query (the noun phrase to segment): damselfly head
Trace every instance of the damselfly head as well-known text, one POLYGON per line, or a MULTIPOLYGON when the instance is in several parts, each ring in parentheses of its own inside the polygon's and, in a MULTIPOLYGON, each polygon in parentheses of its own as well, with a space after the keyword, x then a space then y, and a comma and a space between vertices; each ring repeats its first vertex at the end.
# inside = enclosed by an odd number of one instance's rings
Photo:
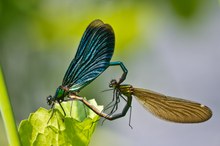
POLYGON ((111 88, 115 87, 118 83, 116 80, 117 79, 112 79, 109 84, 110 89, 111 88))
POLYGON ((49 95, 46 100, 47 100, 47 104, 50 105, 54 102, 54 98, 50 95, 49 95))

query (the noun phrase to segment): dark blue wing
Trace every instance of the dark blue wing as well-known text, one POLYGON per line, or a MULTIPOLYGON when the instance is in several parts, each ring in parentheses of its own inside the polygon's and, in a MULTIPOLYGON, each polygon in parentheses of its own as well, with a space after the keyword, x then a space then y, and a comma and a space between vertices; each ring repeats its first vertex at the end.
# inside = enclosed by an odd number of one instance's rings
POLYGON ((114 51, 115 39, 114 33, 112 28, 109 24, 105 24, 100 20, 93 20, 95 21, 91 22, 84 33, 80 43, 76 54, 74 59, 72 60, 68 69, 64 76, 62 86, 66 86, 68 87, 70 91, 78 91, 87 85, 100 75, 108 67, 114 51))

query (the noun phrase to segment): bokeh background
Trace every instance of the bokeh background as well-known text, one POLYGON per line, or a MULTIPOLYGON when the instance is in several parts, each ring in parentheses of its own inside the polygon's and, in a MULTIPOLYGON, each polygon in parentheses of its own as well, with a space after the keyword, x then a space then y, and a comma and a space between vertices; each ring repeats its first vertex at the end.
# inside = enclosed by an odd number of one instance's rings
MULTIPOLYGON (((210 107, 213 111, 213 116, 209 121, 199 124, 176 124, 163 121, 153 116, 143 108, 135 99, 133 100, 131 122, 133 129, 129 128, 129 112, 125 117, 115 121, 106 121, 102 125, 100 121, 91 141, 90 146, 119 146, 123 145, 130 146, 159 146, 163 145, 176 146, 196 145, 205 146, 219 146, 220 144, 220 67, 219 63, 220 55, 220 9, 219 1, 215 0, 169 0, 165 1, 161 0, 142 0, 138 1, 132 0, 124 0, 120 1, 116 0, 61 0, 46 0, 42 1, 32 0, 23 0, 19 1, 13 0, 0 0, 0 62, 3 69, 7 85, 17 124, 19 124, 22 119, 26 119, 30 113, 35 111, 40 107, 50 108, 46 103, 46 97, 51 94, 53 95, 57 87, 61 84, 63 76, 70 62, 74 56, 84 30, 91 21, 98 18, 111 25, 114 29, 116 37, 116 45, 114 55, 111 61, 123 61, 129 71, 126 83, 130 83, 134 86, 149 89, 166 94, 200 102, 210 107)), ((119 77, 121 73, 120 69, 116 67, 110 68, 95 81, 83 90, 81 95, 91 98, 95 98, 99 104, 105 105, 110 101, 112 96, 111 92, 100 92, 108 88, 108 84, 111 79, 119 77)), ((0 116, 0 145, 8 145, 2 118, 0 116)))

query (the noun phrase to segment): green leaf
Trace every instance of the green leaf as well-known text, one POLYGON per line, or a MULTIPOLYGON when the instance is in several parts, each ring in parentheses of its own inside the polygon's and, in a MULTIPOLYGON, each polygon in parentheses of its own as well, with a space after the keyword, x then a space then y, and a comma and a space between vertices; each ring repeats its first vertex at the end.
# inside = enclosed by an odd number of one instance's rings
MULTIPOLYGON (((52 114, 52 110, 47 110, 43 108, 39 108, 35 113, 30 114, 29 118, 21 122, 19 126, 19 132, 21 139, 22 145, 32 145, 36 146, 40 145, 40 146, 44 145, 44 146, 48 145, 49 146, 53 145, 54 146, 63 146, 61 145, 70 146, 87 146, 94 131, 96 125, 99 118, 94 112, 87 108, 84 104, 79 101, 75 101, 71 102, 63 102, 62 105, 64 109, 67 116, 65 117, 63 116, 63 112, 58 103, 55 106, 53 115, 51 119, 50 118, 52 114), (72 111, 70 114, 71 108, 72 103, 72 111), (51 120, 48 122, 49 118, 51 120)), ((95 106, 101 111, 103 108, 103 106, 97 106, 95 100, 88 101, 95 106)))

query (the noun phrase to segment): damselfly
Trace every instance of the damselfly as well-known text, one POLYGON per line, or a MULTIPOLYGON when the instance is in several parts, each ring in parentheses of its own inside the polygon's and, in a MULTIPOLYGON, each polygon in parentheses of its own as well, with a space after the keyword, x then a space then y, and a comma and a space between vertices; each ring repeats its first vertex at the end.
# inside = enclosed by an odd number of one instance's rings
POLYGON ((140 88, 136 88, 131 85, 127 84, 121 85, 122 81, 117 82, 114 78, 110 83, 109 87, 113 88, 113 101, 115 101, 112 112, 109 115, 108 119, 110 118, 112 120, 125 116, 128 110, 131 106, 132 100, 132 96, 135 96, 136 98, 142 106, 156 116, 162 119, 173 122, 182 123, 196 123, 203 122, 211 118, 212 114, 212 113, 211 109, 204 105, 196 102, 179 98, 168 96, 149 90, 140 88), (114 115, 113 113, 117 110, 118 104, 120 100, 120 98, 122 98, 127 102, 122 112, 114 115))
MULTIPOLYGON (((109 24, 105 24, 100 20, 93 20, 87 28, 84 33, 81 40, 77 51, 75 57, 71 62, 67 70, 63 79, 62 85, 59 86, 56 91, 54 96, 47 96, 47 103, 51 106, 52 110, 56 101, 61 107, 65 116, 66 114, 60 103, 68 99, 70 94, 75 95, 84 87, 90 83, 95 79, 110 66, 114 66, 119 65, 123 70, 122 62, 110 62, 114 51, 115 39, 114 32, 112 28, 109 24)), ((125 80, 127 74, 127 70, 125 70, 120 80, 125 80)))

